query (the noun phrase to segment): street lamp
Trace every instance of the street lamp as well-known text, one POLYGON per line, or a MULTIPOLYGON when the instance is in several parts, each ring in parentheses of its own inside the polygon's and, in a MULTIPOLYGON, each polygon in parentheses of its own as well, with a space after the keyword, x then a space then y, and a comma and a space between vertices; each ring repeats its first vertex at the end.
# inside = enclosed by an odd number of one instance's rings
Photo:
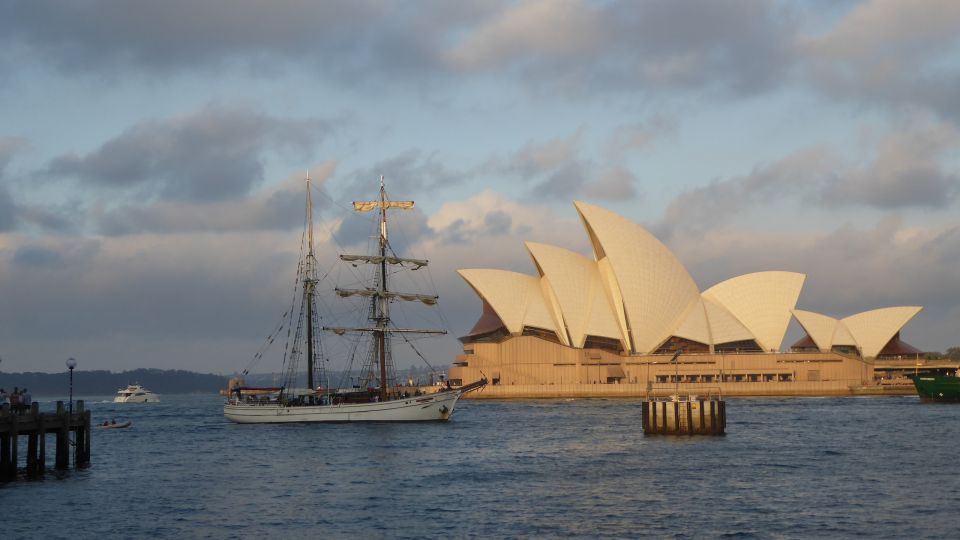
POLYGON ((69 407, 70 418, 72 419, 73 409, 73 401, 72 397, 73 389, 73 371, 76 366, 77 362, 74 358, 70 357, 66 362, 66 366, 68 367, 70 375, 70 383, 69 390, 70 394, 69 407))

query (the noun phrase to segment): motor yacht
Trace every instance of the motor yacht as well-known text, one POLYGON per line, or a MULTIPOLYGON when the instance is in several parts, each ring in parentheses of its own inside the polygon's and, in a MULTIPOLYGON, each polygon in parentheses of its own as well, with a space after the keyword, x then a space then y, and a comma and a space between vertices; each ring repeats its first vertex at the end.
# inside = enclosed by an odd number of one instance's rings
POLYGON ((138 384, 132 384, 124 388, 119 389, 113 403, 136 403, 159 402, 160 400, 158 395, 138 384))

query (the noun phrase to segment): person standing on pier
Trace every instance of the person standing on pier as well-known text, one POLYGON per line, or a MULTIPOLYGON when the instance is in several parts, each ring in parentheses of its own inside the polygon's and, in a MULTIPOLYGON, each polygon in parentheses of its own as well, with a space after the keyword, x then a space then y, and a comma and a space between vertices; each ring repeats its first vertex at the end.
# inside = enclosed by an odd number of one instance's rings
POLYGON ((5 389, 1 388, 0 389, 0 406, 2 406, 8 404, 9 402, 8 394, 6 393, 5 389))
POLYGON ((16 412, 19 410, 20 400, 20 393, 19 388, 15 386, 12 393, 10 394, 9 399, 11 411, 16 412))
POLYGON ((21 407, 24 411, 29 410, 32 404, 32 397, 26 387, 21 391, 20 404, 21 402, 21 407))

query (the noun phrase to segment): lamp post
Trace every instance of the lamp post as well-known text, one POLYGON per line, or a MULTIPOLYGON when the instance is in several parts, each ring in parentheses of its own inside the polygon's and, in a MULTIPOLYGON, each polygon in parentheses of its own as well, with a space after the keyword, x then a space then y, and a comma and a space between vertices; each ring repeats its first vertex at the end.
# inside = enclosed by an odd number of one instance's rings
POLYGON ((66 366, 68 367, 70 375, 70 383, 69 390, 70 394, 69 403, 69 409, 70 417, 72 420, 73 408, 73 401, 72 397, 73 389, 73 371, 77 363, 75 359, 71 357, 66 362, 66 366))

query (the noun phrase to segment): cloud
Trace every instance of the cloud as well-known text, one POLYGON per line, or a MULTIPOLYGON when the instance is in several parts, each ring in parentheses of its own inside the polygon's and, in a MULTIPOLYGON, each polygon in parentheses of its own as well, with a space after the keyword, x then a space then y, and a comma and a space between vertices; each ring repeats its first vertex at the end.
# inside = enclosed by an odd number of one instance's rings
POLYGON ((759 165, 747 175, 716 180, 681 194, 670 203, 661 221, 655 225, 658 234, 669 238, 676 230, 703 231, 775 203, 792 203, 801 208, 864 208, 883 211, 917 208, 926 209, 944 209, 953 205, 960 194, 960 176, 950 168, 950 153, 960 141, 960 133, 950 125, 919 123, 910 120, 898 131, 887 133, 877 139, 866 141, 871 147, 865 164, 826 145, 802 149, 772 163, 759 165))
POLYGON ((535 200, 551 199, 562 200, 567 200, 581 191, 586 183, 585 175, 582 164, 576 161, 571 161, 553 172, 544 180, 532 188, 528 197, 535 200))
POLYGON ((628 150, 627 146, 639 143, 633 138, 640 136, 636 125, 618 127, 611 139, 617 144, 628 145, 617 148, 617 158, 603 167, 583 157, 586 133, 582 127, 567 137, 558 137, 544 141, 529 141, 520 149, 504 158, 495 156, 478 168, 478 174, 514 175, 526 182, 535 182, 525 195, 527 200, 570 200, 580 195, 606 200, 630 199, 636 197, 635 176, 619 163, 628 150))
POLYGON ((75 177, 95 186, 143 192, 148 196, 179 201, 215 201, 237 197, 245 194, 262 179, 265 152, 291 150, 308 155, 313 148, 331 129, 329 121, 316 119, 302 120, 286 120, 247 110, 208 107, 198 112, 169 119, 142 122, 131 127, 86 155, 64 155, 53 159, 45 170, 49 175, 75 177))
POLYGON ((373 3, 361 1, 334 1, 311 6, 295 0, 279 0, 268 5, 252 2, 211 1, 200 3, 176 0, 159 5, 132 4, 121 0, 96 0, 80 3, 57 0, 40 4, 27 1, 15 1, 7 10, 2 29, 10 41, 21 43, 53 61, 66 71, 84 71, 106 65, 133 65, 159 70, 186 65, 201 66, 215 64, 232 57, 271 54, 306 54, 320 43, 328 43, 343 39, 347 28, 358 28, 378 12, 373 3))
MULTIPOLYGON (((178 233, 195 232, 202 233, 249 230, 285 230, 301 227, 304 222, 304 179, 301 173, 290 176, 284 181, 253 193, 246 197, 221 201, 203 202, 161 200, 146 204, 133 204, 116 207, 98 207, 92 212, 97 232, 111 236, 150 233, 178 233)), ((326 162, 309 170, 315 194, 322 190, 334 173, 336 164, 332 162, 326 162)), ((314 196, 313 203, 316 217, 329 206, 329 202, 321 197, 314 196)))
POLYGON ((501 157, 491 158, 485 166, 486 171, 497 174, 514 174, 525 180, 537 178, 568 165, 577 158, 584 141, 584 130, 580 128, 570 135, 565 137, 561 136, 543 141, 529 140, 521 148, 505 158, 501 157))
POLYGON ((639 151, 650 146, 665 133, 674 133, 676 128, 675 121, 664 116, 657 115, 647 121, 624 124, 616 127, 610 136, 605 149, 605 154, 609 160, 619 162, 623 160, 627 154, 639 151))
POLYGON ((763 0, 744 0, 719 4, 707 1, 673 2, 662 0, 640 3, 625 1, 604 2, 529 0, 515 3, 476 25, 445 56, 447 62, 463 71, 513 71, 541 87, 552 85, 568 92, 581 93, 585 90, 685 88, 695 90, 717 88, 752 94, 775 85, 792 64, 791 47, 796 25, 791 14, 763 0))
POLYGON ((825 203, 832 205, 863 205, 881 209, 895 209, 912 207, 927 208, 945 208, 951 205, 960 193, 960 175, 944 169, 943 160, 960 142, 960 132, 948 125, 926 126, 905 126, 902 131, 890 134, 880 141, 873 160, 863 166, 853 167, 848 171, 833 178, 822 191, 821 198, 825 203))
POLYGON ((382 82, 382 75, 389 75, 395 83, 423 84, 444 71, 438 54, 449 35, 499 6, 495 3, 474 1, 453 3, 437 0, 395 5, 371 0, 335 0, 317 3, 298 0, 276 0, 269 3, 225 0, 208 0, 200 3, 187 0, 174 0, 158 5, 145 5, 115 0, 91 0, 80 3, 62 0, 41 3, 14 0, 0 20, 0 44, 35 63, 52 65, 68 76, 88 74, 168 76, 172 73, 198 73, 239 68, 252 76, 273 77, 292 66, 322 71, 325 79, 349 83, 382 82))
POLYGON ((275 294, 279 298, 289 298, 287 291, 296 255, 296 236, 291 240, 290 235, 252 234, 219 234, 213 242, 208 235, 143 235, 86 240, 66 236, 41 239, 14 238, 9 248, 0 252, 0 284, 5 292, 4 306, 0 311, 0 340, 8 343, 23 338, 60 339, 85 336, 93 339, 110 335, 137 335, 169 338, 181 333, 182 338, 239 336, 253 328, 239 324, 250 319, 246 312, 256 313, 263 308, 261 296, 275 294))
POLYGON ((928 108, 960 122, 960 109, 955 98, 955 91, 960 80, 960 68, 955 60, 960 51, 960 5, 951 0, 930 0, 906 3, 888 0, 868 0, 856 5, 829 30, 820 34, 800 36, 797 40, 797 48, 807 76, 823 94, 860 103, 868 100, 881 105, 910 105, 928 108))
POLYGON ((520 1, 510 8, 496 14, 489 20, 475 27, 448 55, 448 60, 456 65, 467 69, 486 68, 512 62, 522 53, 542 55, 546 57, 578 58, 587 59, 604 43, 603 15, 586 3, 574 0, 549 1, 545 0, 520 1))
POLYGON ((524 237, 534 231, 546 234, 550 229, 544 229, 545 219, 557 220, 553 212, 535 205, 531 206, 510 199, 491 190, 487 190, 461 201, 447 202, 430 217, 427 223, 436 234, 434 241, 439 241, 445 249, 452 244, 469 245, 483 238, 493 237, 500 238, 507 235, 528 240, 524 237))
POLYGON ((585 190, 585 194, 591 197, 604 200, 628 200, 637 197, 636 186, 636 177, 631 171, 624 167, 620 166, 615 166, 600 174, 596 181, 586 186, 585 190))
POLYGON ((0 136, 0 181, 4 181, 0 185, 0 232, 13 230, 17 224, 18 218, 18 207, 12 195, 6 185, 5 176, 5 170, 15 154, 27 145, 25 139, 18 137, 10 137, 0 136))
POLYGON ((0 177, 3 176, 4 170, 17 152, 23 149, 27 146, 27 140, 21 137, 0 136, 0 177))
POLYGON ((457 171, 449 168, 436 153, 426 154, 418 149, 411 149, 390 158, 379 161, 370 167, 356 170, 346 175, 351 178, 350 183, 341 190, 346 194, 361 198, 369 198, 379 187, 379 176, 384 175, 388 195, 406 199, 417 193, 433 192, 461 184, 473 175, 473 170, 457 171))
POLYGON ((156 75, 242 66, 254 74, 272 74, 291 66, 322 69, 326 78, 352 84, 373 82, 386 74, 397 84, 418 86, 454 83, 465 75, 515 75, 520 82, 554 94, 645 89, 728 89, 751 94, 774 85, 792 65, 791 46, 797 27, 792 14, 772 0, 735 0, 722 5, 706 0, 679 3, 667 0, 592 2, 584 0, 524 0, 517 2, 460 2, 428 1, 395 5, 365 0, 306 3, 299 0, 279 0, 268 4, 214 0, 200 3, 177 0, 158 6, 144 6, 118 0, 93 0, 82 3, 55 0, 51 2, 14 1, 0 23, 0 44, 40 64, 52 64, 65 73, 147 73, 156 75))
MULTIPOLYGON (((351 211, 337 223, 336 228, 333 234, 339 247, 352 248, 351 253, 362 253, 365 246, 374 251, 379 235, 379 216, 376 212, 362 213, 356 213, 351 211)), ((434 234, 427 222, 427 218, 419 206, 412 209, 401 211, 388 211, 388 240, 392 248, 397 252, 405 250, 411 245, 434 234)))
POLYGON ((55 271, 65 268, 72 268, 76 269, 88 267, 100 251, 100 242, 93 240, 82 240, 77 242, 63 245, 27 244, 22 245, 16 249, 11 260, 12 267, 31 271, 38 270, 55 271))
POLYGON ((734 219, 745 211, 760 206, 767 201, 798 197, 818 189, 832 176, 839 165, 838 158, 833 150, 824 146, 817 146, 796 152, 774 163, 758 165, 748 175, 724 179, 714 179, 706 185, 689 190, 675 197, 668 206, 660 222, 654 226, 655 233, 663 237, 669 237, 679 230, 702 232, 734 219))
POLYGON ((0 184, 0 233, 13 230, 17 222, 17 207, 11 195, 4 185, 0 184))
POLYGON ((728 2, 654 0, 650 1, 524 0, 513 2, 445 2, 441 0, 394 4, 364 0, 309 3, 298 0, 279 0, 268 3, 211 0, 201 3, 175 0, 160 7, 113 0, 31 2, 13 1, 0 21, 0 67, 26 57, 34 65, 53 65, 70 77, 80 73, 130 76, 210 73, 210 69, 273 77, 287 69, 323 74, 324 81, 372 91, 386 76, 397 87, 414 87, 433 97, 443 87, 493 77, 541 95, 575 97, 620 94, 643 100, 677 97, 677 91, 741 97, 769 93, 800 82, 829 99, 881 106, 919 106, 960 122, 960 106, 954 96, 960 77, 955 59, 960 52, 960 8, 951 0, 926 0, 915 4, 885 0, 864 0, 851 8, 770 0, 735 0, 728 2))

